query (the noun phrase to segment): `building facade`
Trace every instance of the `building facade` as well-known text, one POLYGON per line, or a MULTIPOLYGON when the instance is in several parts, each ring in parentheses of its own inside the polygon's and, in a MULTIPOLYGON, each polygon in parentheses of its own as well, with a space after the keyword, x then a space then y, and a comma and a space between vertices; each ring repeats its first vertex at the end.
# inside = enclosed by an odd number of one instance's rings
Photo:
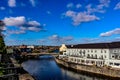
POLYGON ((60 52, 62 52, 66 51, 67 47, 66 48, 65 44, 62 44, 62 45, 59 49, 60 52))
POLYGON ((62 59, 63 57, 67 59, 69 63, 70 62, 81 64, 88 65, 104 66, 110 66, 114 68, 120 68, 120 42, 113 42, 111 43, 102 43, 86 44, 70 45, 66 45, 67 49, 66 50, 63 54, 64 55, 61 55, 58 57, 62 59))

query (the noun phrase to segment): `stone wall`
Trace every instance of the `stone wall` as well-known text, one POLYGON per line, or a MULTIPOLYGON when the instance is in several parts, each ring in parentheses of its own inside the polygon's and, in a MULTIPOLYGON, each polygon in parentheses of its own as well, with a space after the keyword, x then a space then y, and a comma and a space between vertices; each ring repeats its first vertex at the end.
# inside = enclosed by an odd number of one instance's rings
POLYGON ((115 78, 119 78, 120 80, 120 69, 113 69, 109 67, 104 67, 90 66, 84 65, 75 63, 67 62, 63 60, 59 59, 55 58, 57 59, 55 59, 57 63, 63 65, 65 67, 71 68, 79 71, 83 71, 92 73, 97 74, 98 74, 111 77, 115 78))

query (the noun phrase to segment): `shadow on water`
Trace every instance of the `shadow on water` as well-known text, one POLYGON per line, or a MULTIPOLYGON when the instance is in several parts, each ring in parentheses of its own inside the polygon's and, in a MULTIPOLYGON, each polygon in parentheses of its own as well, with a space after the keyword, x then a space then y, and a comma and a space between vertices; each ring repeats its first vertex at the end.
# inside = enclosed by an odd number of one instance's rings
POLYGON ((73 70, 67 69, 69 68, 64 68, 63 66, 57 65, 53 57, 49 55, 43 55, 45 56, 41 56, 40 55, 39 60, 29 60, 23 63, 23 65, 22 65, 25 70, 29 72, 32 76, 34 76, 36 80, 110 80, 112 79, 103 78, 105 79, 98 77, 100 76, 93 75, 89 73, 78 72, 73 70))

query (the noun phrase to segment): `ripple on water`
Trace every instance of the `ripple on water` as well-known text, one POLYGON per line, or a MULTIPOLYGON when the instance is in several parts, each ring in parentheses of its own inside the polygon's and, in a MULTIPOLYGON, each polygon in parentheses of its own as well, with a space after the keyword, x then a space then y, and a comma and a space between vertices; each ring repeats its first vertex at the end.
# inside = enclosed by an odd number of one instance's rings
POLYGON ((42 56, 41 55, 40 60, 29 60, 23 63, 23 65, 22 65, 25 70, 27 71, 37 79, 35 80, 106 80, 108 79, 103 79, 95 77, 92 77, 88 75, 84 75, 79 73, 73 72, 75 71, 70 71, 66 69, 61 68, 59 67, 51 56, 42 56))

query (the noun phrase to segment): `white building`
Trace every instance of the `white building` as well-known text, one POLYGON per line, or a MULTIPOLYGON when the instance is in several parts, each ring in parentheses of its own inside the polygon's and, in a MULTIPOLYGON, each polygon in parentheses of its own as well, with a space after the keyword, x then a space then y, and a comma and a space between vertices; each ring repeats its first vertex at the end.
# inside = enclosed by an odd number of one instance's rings
POLYGON ((65 44, 62 44, 62 45, 59 50, 61 52, 62 52, 66 51, 67 47, 66 48, 65 44))
POLYGON ((60 55, 59 58, 63 58, 61 57, 64 56, 69 60, 67 61, 80 64, 89 65, 103 66, 107 65, 106 66, 116 67, 114 68, 120 68, 120 42, 114 42, 110 43, 98 43, 86 44, 70 45, 65 46, 67 47, 66 52, 63 53, 63 55, 60 55))
POLYGON ((34 48, 34 46, 27 46, 27 48, 35 49, 34 48))

